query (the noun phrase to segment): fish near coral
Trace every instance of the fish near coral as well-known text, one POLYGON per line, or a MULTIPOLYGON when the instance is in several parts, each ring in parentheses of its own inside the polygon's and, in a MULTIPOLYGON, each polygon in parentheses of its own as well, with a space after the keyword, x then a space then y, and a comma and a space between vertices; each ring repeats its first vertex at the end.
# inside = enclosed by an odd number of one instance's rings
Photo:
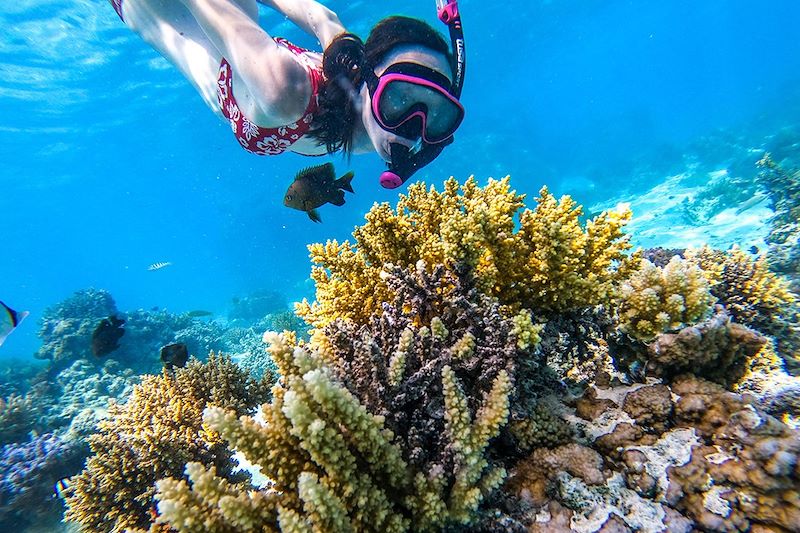
POLYGON ((160 351, 160 358, 167 370, 171 370, 175 367, 183 368, 188 360, 188 349, 186 344, 182 343, 172 343, 162 347, 160 351))
POLYGON ((209 311, 203 310, 193 310, 186 313, 188 317, 193 318, 198 318, 207 317, 213 315, 213 313, 209 311))
POLYGON ((355 173, 351 171, 336 179, 333 163, 329 163, 311 167, 301 170, 287 190, 284 199, 284 205, 288 207, 306 212, 312 221, 321 222, 321 217, 315 209, 327 203, 339 206, 345 205, 344 190, 353 193, 351 181, 355 173))
POLYGON ((91 347, 93 355, 100 357, 111 353, 119 347, 118 341, 125 333, 124 326, 125 320, 118 318, 115 314, 109 317, 101 320, 95 329, 92 335, 91 347))
POLYGON ((0 301, 0 347, 2 345, 10 333, 29 315, 28 311, 17 312, 0 301))

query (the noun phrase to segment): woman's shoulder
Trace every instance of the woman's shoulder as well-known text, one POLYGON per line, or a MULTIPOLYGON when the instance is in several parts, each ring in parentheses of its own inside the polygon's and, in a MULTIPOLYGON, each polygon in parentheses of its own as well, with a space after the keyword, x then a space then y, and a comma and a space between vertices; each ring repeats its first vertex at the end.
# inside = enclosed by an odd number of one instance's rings
POLYGON ((268 64, 264 65, 263 73, 255 78, 251 77, 248 88, 265 119, 273 123, 284 123, 293 121, 305 113, 321 79, 321 55, 299 47, 282 38, 276 38, 274 41, 280 51, 271 55, 268 64))

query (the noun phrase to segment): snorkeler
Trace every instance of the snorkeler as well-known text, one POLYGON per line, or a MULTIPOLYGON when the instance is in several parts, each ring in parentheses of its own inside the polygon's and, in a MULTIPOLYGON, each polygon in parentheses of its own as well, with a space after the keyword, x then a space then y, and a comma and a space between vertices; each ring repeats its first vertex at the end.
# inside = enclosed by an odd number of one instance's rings
POLYGON ((379 179, 386 188, 397 188, 417 170, 432 161, 452 140, 465 112, 459 100, 465 68, 464 46, 456 0, 437 0, 439 18, 448 25, 453 48, 430 25, 413 18, 395 16, 379 21, 365 41, 346 31, 335 13, 313 0, 257 0, 281 13, 300 28, 318 39, 325 51, 321 54, 298 47, 284 39, 271 36, 259 26, 256 0, 110 0, 122 21, 180 69, 212 110, 229 122, 240 145, 253 154, 276 155, 289 150, 307 156, 338 152, 351 153, 377 152, 389 166, 379 179))

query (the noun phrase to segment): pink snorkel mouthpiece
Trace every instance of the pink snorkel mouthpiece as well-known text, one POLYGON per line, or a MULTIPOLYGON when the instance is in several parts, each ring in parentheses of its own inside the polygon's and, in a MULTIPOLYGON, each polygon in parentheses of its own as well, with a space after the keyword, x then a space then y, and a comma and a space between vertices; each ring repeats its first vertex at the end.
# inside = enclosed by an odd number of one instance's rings
POLYGON ((391 171, 386 171, 381 174, 379 179, 382 187, 389 189, 394 189, 399 187, 403 184, 403 180, 395 173, 391 171))

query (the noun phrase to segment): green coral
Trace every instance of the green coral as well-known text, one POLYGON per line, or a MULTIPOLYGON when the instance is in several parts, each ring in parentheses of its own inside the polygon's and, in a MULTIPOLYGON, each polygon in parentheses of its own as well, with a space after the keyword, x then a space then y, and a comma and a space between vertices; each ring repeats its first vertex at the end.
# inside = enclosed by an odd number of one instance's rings
POLYGON ((225 482, 208 480, 210 469, 191 468, 188 472, 192 485, 174 479, 158 482, 160 521, 179 531, 197 531, 194 516, 202 516, 209 531, 267 531, 276 528, 273 521, 248 528, 256 516, 276 516, 281 528, 290 531, 378 531, 437 530, 448 523, 469 521, 484 495, 497 487, 504 477, 504 470, 490 466, 483 454, 486 447, 507 420, 511 382, 505 371, 499 374, 474 417, 470 413, 459 381, 448 366, 443 369, 441 379, 444 386, 446 426, 458 471, 453 482, 448 484, 442 472, 410 469, 382 416, 372 414, 335 377, 326 363, 312 349, 296 346, 292 336, 269 334, 270 352, 281 370, 282 381, 273 388, 273 402, 264 406, 264 425, 221 408, 208 408, 203 419, 207 428, 223 438, 261 468, 274 483, 259 503, 267 509, 254 509, 254 496, 241 491, 236 495, 225 482), (215 509, 224 494, 228 511, 215 509))
POLYGON ((539 447, 553 447, 568 443, 573 434, 570 425, 558 416, 544 402, 537 402, 529 410, 526 417, 510 422, 509 427, 511 433, 514 437, 520 450, 525 453, 529 453, 539 447))
POLYGON ((642 259, 638 270, 621 283, 616 301, 617 313, 621 329, 636 338, 645 341, 650 341, 659 334, 699 322, 710 310, 715 300, 710 292, 709 284, 701 269, 693 264, 675 255, 664 268, 658 267, 646 259, 642 259))
POLYGON ((233 482, 242 482, 246 478, 232 473, 231 453, 219 437, 210 434, 202 428, 202 414, 206 404, 222 405, 240 416, 268 398, 268 383, 253 381, 227 357, 212 354, 206 364, 192 359, 185 368, 175 370, 174 375, 165 372, 158 376, 147 376, 136 386, 126 404, 112 404, 109 409, 109 417, 100 423, 98 433, 89 438, 92 453, 83 472, 71 479, 66 500, 67 507, 66 520, 78 522, 84 531, 121 531, 129 529, 147 529, 152 523, 156 480, 169 476, 181 476, 188 461, 215 467, 220 476, 233 482))
POLYGON ((594 305, 607 301, 618 276, 615 265, 622 260, 629 244, 622 231, 630 216, 630 210, 604 212, 582 225, 580 221, 582 210, 568 195, 558 200, 543 187, 534 210, 523 209, 524 196, 510 190, 509 179, 491 180, 482 189, 472 177, 462 185, 452 178, 446 181, 442 193, 421 183, 410 185, 407 195, 402 195, 395 210, 387 203, 375 205, 366 216, 367 222, 354 230, 355 243, 331 241, 309 246, 313 266, 311 275, 316 283, 316 301, 299 303, 297 310, 313 327, 320 328, 337 318, 349 319, 361 324, 380 311, 382 302, 391 301, 391 294, 381 274, 388 263, 408 269, 422 259, 427 264, 464 265, 475 272, 477 288, 510 307, 560 311, 576 307, 594 305), (519 228, 514 226, 519 214, 519 228))

